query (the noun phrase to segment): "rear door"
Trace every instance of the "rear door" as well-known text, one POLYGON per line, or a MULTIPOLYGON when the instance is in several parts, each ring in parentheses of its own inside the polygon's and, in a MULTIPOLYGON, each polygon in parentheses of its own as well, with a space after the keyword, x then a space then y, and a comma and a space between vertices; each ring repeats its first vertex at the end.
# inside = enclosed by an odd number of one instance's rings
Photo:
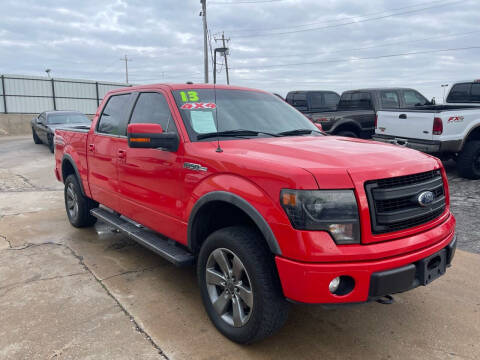
POLYGON ((126 129, 131 101, 131 93, 112 95, 108 100, 102 111, 94 132, 88 139, 87 143, 89 180, 90 188, 94 199, 102 204, 119 211, 118 190, 118 180, 117 165, 119 157, 118 150, 120 145, 126 142, 126 129))

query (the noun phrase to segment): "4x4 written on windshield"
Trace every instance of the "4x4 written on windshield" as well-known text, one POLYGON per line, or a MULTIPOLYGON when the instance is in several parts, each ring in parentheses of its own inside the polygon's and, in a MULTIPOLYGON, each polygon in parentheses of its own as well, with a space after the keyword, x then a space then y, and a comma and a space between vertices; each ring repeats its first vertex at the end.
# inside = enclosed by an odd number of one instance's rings
POLYGON ((280 99, 273 95, 265 92, 224 89, 196 89, 195 91, 191 90, 173 91, 175 100, 192 142, 216 136, 227 137, 276 136, 283 136, 317 134, 322 134, 305 116, 280 99))

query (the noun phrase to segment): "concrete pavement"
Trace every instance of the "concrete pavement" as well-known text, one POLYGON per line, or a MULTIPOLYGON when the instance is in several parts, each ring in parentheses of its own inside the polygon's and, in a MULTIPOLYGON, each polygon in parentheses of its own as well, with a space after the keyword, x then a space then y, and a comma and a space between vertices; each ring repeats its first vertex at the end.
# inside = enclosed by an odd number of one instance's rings
MULTIPOLYGON (((445 276, 428 286, 395 296, 396 304, 384 305, 375 303, 329 310, 317 306, 293 305, 287 325, 275 336, 253 346, 239 346, 223 338, 210 323, 203 309, 193 268, 178 269, 99 222, 91 229, 75 229, 69 225, 64 209, 62 186, 53 177, 53 158, 45 146, 35 146, 30 138, 0 138, 0 359, 211 359, 318 359, 480 359, 480 284, 477 279, 480 272, 480 255, 459 250, 453 264, 445 276)), ((470 240, 460 245, 467 249, 477 251, 479 223, 476 219, 479 182, 464 182, 456 179, 452 171, 452 202, 459 221, 458 232, 468 234, 470 240)))

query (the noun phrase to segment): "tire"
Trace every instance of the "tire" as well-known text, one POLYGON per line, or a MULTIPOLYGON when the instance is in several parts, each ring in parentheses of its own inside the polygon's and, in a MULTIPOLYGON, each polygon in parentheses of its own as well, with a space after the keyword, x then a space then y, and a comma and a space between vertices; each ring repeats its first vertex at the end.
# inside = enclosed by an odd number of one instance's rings
POLYGON ((54 153, 54 144, 53 135, 49 134, 47 137, 48 141, 48 145, 47 143, 49 149, 51 153, 54 153))
POLYGON ((211 234, 202 245, 197 262, 197 274, 203 302, 210 320, 221 333, 232 341, 243 344, 255 342, 269 336, 283 326, 288 316, 289 305, 283 295, 275 264, 274 259, 264 240, 260 234, 251 228, 239 226, 235 226, 221 229, 211 234), (226 257, 228 266, 230 278, 221 269, 216 259, 226 257), (236 314, 243 313, 243 316, 235 316, 234 309, 235 304, 239 305, 236 314), (209 283, 207 283, 207 270, 209 274, 209 283))
POLYGON ((65 206, 68 218, 70 222, 73 226, 78 228, 92 226, 98 220, 90 214, 90 210, 98 206, 98 203, 83 195, 82 194, 81 189, 76 176, 72 174, 67 177, 65 181, 64 197, 65 199, 65 206))
POLYGON ((32 132, 33 140, 35 144, 42 144, 42 142, 40 138, 38 136, 35 130, 32 127, 32 132))
POLYGON ((480 179, 480 141, 476 140, 465 143, 463 150, 459 154, 457 158, 457 168, 460 175, 462 177, 470 179, 480 179))
POLYGON ((352 131, 341 131, 335 135, 345 137, 357 138, 360 137, 354 132, 352 131))

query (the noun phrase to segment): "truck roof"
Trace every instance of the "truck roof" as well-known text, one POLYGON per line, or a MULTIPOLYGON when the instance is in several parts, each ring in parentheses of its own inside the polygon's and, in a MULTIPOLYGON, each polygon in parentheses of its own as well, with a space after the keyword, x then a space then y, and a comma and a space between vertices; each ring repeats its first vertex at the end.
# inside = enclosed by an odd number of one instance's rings
POLYGON ((363 88, 351 90, 344 91, 344 93, 354 92, 363 91, 376 91, 395 90, 413 90, 418 91, 412 88, 400 87, 383 87, 381 88, 363 88))
POLYGON ((129 91, 141 91, 157 89, 170 90, 175 90, 208 89, 214 89, 242 90, 251 91, 266 92, 261 90, 250 88, 237 86, 227 85, 200 84, 189 84, 161 83, 154 84, 142 85, 121 88, 109 91, 109 93, 113 93, 129 91))

